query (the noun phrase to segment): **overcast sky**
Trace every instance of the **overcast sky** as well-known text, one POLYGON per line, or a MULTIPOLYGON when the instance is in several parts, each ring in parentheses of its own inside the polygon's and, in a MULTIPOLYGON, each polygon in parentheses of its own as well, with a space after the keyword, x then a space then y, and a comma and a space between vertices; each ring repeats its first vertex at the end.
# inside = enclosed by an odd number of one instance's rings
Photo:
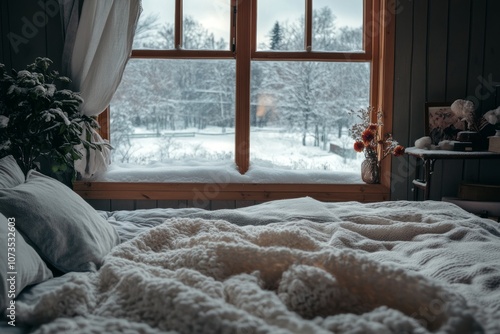
MULTIPOLYGON (((184 16, 191 16, 208 30, 213 33, 217 39, 222 37, 227 41, 229 40, 230 10, 230 0, 184 0, 184 16)), ((267 36, 275 21, 283 22, 287 20, 292 22, 304 15, 305 0, 259 0, 258 4, 259 8, 258 15, 258 37, 260 41, 269 41, 267 36)), ((330 7, 337 18, 336 22, 338 27, 346 26, 355 27, 362 27, 362 16, 363 0, 313 0, 313 5, 315 9, 326 6, 330 7)), ((174 0, 142 0, 143 11, 142 15, 157 14, 162 22, 168 22, 173 23, 174 17, 174 0)))

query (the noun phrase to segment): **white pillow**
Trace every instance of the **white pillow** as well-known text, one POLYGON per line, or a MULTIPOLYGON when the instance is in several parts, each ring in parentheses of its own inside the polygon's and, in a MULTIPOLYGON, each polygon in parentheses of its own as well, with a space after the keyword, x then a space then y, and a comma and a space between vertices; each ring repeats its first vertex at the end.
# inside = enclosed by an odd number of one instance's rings
POLYGON ((4 215, 0 213, 0 309, 4 312, 14 298, 27 286, 47 280, 53 277, 51 272, 44 262, 32 247, 26 243, 23 237, 19 231, 15 229, 17 221, 11 216, 9 221, 4 215), (14 283, 15 289, 10 283, 14 283))
POLYGON ((0 189, 0 212, 10 217, 15 217, 17 227, 42 258, 62 272, 77 271, 94 271, 100 267, 104 257, 113 247, 119 243, 119 236, 115 229, 86 202, 68 187, 56 180, 33 170, 28 173, 26 182, 11 189, 0 189))
POLYGON ((10 155, 0 159, 0 188, 11 188, 17 186, 25 181, 25 177, 23 172, 12 155, 10 155))

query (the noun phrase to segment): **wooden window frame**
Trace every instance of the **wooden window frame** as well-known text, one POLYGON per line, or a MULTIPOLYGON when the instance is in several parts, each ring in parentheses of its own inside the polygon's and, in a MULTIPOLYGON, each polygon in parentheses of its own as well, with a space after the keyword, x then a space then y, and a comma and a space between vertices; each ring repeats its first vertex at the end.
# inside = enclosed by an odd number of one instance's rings
MULTIPOLYGON (((256 50, 256 28, 251 22, 256 22, 257 0, 242 1, 232 0, 232 6, 237 6, 238 12, 250 13, 250 15, 239 15, 235 22, 234 15, 231 21, 231 41, 236 38, 237 45, 236 50, 183 50, 181 33, 182 25, 182 0, 176 0, 177 9, 175 17, 175 50, 133 50, 131 58, 170 59, 236 59, 236 78, 235 161, 242 175, 248 170, 249 164, 250 118, 250 65, 253 60, 266 61, 273 60, 302 61, 371 62, 371 83, 370 100, 374 110, 379 109, 384 110, 384 131, 390 132, 392 128, 394 69, 394 17, 396 10, 395 0, 364 0, 364 52, 318 52, 311 49, 311 34, 312 0, 306 0, 306 31, 304 51, 294 52, 269 52, 256 50), (250 40, 252 43, 240 43, 241 40, 250 40)), ((381 183, 372 185, 364 184, 248 184, 242 183, 226 184, 178 183, 110 182, 96 182, 76 181, 73 189, 86 199, 121 199, 192 200, 201 189, 213 188, 218 190, 209 196, 211 200, 252 200, 261 201, 273 199, 307 196, 326 201, 336 201, 355 200, 363 202, 390 200, 391 160, 389 156, 381 162, 381 183)), ((109 138, 109 108, 98 117, 101 128, 101 135, 105 138, 109 138)), ((372 115, 373 120, 377 115, 372 115)))

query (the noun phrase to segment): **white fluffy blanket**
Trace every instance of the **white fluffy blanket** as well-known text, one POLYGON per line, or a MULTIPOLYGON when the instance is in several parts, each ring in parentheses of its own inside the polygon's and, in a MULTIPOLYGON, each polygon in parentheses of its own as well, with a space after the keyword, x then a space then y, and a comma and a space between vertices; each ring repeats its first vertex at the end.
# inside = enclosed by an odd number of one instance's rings
POLYGON ((46 293, 34 304, 18 304, 18 322, 40 326, 35 333, 160 333, 168 332, 191 333, 394 333, 499 333, 500 295, 500 230, 494 222, 477 218, 452 205, 441 203, 416 204, 409 202, 362 204, 356 203, 332 204, 327 207, 335 221, 318 223, 306 219, 258 226, 238 226, 223 220, 207 220, 200 218, 173 218, 116 247, 97 273, 69 274, 64 284, 46 293))

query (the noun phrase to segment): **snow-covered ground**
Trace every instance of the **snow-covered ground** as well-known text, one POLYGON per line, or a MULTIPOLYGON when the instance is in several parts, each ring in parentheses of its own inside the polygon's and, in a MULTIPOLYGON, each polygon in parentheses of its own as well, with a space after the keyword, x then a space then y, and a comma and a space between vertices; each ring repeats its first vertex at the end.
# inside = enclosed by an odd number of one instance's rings
MULTIPOLYGON (((228 183, 241 182, 264 183, 360 183, 360 164, 364 157, 358 153, 352 160, 313 146, 302 146, 300 134, 291 134, 268 128, 256 128, 251 131, 250 168, 244 175, 240 174, 234 161, 234 129, 227 129, 222 133, 221 129, 213 127, 200 131, 192 129, 184 131, 185 137, 176 132, 176 136, 167 135, 150 138, 131 138, 127 158, 123 160, 124 154, 120 149, 114 151, 113 162, 108 171, 103 175, 99 176, 97 180, 108 181, 176 182, 205 182, 228 183)), ((329 142, 351 150, 353 141, 344 135, 341 139, 335 138, 329 142)), ((136 134, 147 132, 143 129, 136 129, 136 134)))

